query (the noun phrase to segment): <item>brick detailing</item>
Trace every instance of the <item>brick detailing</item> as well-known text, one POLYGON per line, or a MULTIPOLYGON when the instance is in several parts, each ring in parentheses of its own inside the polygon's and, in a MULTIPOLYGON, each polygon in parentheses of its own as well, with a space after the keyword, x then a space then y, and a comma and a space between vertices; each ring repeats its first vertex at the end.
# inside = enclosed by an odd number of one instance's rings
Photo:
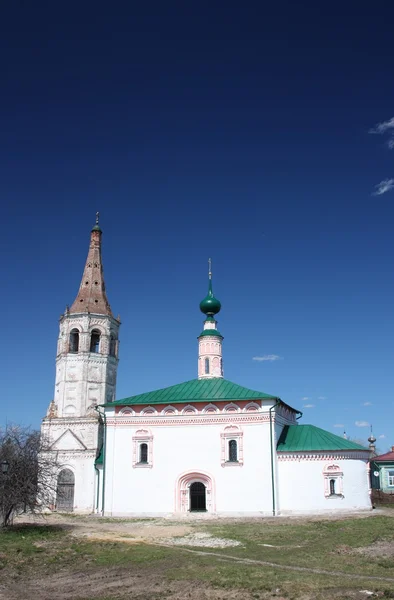
POLYGON ((102 232, 98 229, 92 229, 88 254, 80 286, 78 294, 70 309, 69 313, 80 313, 87 312, 104 315, 113 316, 106 294, 101 254, 101 240, 102 232))

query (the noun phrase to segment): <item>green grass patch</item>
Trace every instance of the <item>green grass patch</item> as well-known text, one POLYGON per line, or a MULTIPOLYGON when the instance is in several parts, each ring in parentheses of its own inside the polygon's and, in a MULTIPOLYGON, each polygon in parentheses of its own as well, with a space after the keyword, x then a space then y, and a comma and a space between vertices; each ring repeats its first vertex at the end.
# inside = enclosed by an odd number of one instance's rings
MULTIPOLYGON (((243 545, 224 549, 194 548, 200 553, 192 553, 181 547, 166 547, 155 544, 100 541, 74 537, 67 528, 49 525, 18 526, 0 533, 0 562, 2 581, 25 580, 42 576, 43 581, 53 573, 82 573, 87 576, 105 570, 111 582, 111 572, 137 573, 151 586, 150 597, 155 598, 157 581, 164 582, 188 581, 206 591, 210 587, 226 590, 243 590, 257 599, 280 588, 280 595, 290 600, 306 595, 318 600, 352 597, 353 592, 362 589, 382 592, 386 598, 394 597, 394 582, 366 580, 366 575, 394 578, 394 557, 379 553, 367 555, 353 551, 358 548, 368 548, 377 543, 394 544, 394 519, 386 516, 375 517, 317 521, 278 519, 195 522, 193 530, 208 532, 214 536, 238 540, 243 545), (227 557, 235 557, 330 571, 331 575, 286 570, 264 565, 235 562, 227 557), (357 579, 344 578, 336 572, 355 574, 357 579)), ((116 600, 116 594, 111 596, 104 586, 100 600, 116 600)))

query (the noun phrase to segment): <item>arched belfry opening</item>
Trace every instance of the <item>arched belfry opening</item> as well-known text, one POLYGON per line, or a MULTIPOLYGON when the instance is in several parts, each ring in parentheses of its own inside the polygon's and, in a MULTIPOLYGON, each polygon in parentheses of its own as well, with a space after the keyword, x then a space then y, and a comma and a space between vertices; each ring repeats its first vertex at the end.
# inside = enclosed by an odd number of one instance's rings
POLYGON ((90 352, 93 353, 99 353, 100 351, 100 340, 101 334, 99 330, 95 329, 93 329, 91 333, 90 348, 90 352))
POLYGON ((79 333, 78 329, 75 328, 70 331, 69 340, 69 352, 72 353, 78 353, 79 349, 79 333))
POLYGON ((56 505, 56 510, 60 511, 69 512, 73 512, 74 502, 74 496, 75 480, 74 473, 69 469, 65 468, 60 471, 58 475, 57 482, 56 505))

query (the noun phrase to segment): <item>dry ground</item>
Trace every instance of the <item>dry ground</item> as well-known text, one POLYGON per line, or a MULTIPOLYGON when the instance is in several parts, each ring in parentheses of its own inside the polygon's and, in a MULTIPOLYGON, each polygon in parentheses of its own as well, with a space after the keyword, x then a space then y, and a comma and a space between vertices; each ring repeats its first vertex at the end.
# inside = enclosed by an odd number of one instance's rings
POLYGON ((52 515, 44 520, 22 518, 13 530, 0 534, 0 600, 68 600, 167 599, 206 600, 297 599, 301 600, 346 599, 359 600, 370 597, 394 598, 394 510, 386 509, 341 518, 333 517, 259 519, 222 519, 171 521, 163 519, 127 520, 67 515, 52 515))

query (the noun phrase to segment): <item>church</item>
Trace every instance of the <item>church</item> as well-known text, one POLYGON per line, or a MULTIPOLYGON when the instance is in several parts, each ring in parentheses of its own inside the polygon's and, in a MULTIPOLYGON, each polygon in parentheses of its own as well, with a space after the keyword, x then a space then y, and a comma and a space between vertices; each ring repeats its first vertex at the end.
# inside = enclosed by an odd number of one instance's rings
POLYGON ((91 231, 89 249, 78 294, 73 304, 60 316, 54 397, 42 422, 42 433, 49 441, 61 464, 57 478, 57 493, 51 509, 124 517, 209 515, 250 517, 371 509, 368 463, 370 454, 367 448, 312 425, 300 423, 301 413, 276 396, 244 387, 224 378, 223 341, 216 318, 221 309, 221 302, 214 296, 211 269, 209 269, 207 294, 199 306, 205 318, 198 340, 197 378, 168 387, 116 400, 116 382, 119 354, 120 318, 113 315, 106 293, 101 255, 102 233, 97 216, 95 225, 91 231))

